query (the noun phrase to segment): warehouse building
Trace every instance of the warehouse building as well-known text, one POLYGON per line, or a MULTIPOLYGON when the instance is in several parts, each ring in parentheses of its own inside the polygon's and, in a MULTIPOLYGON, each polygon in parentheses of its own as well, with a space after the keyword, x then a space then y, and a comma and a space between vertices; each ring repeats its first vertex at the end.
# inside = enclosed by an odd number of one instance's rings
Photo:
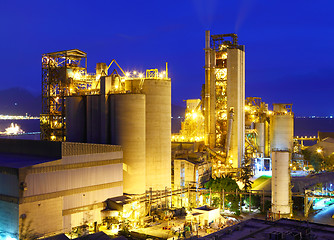
POLYGON ((72 228, 87 223, 102 223, 101 212, 104 208, 104 201, 111 197, 121 196, 123 192, 123 153, 120 146, 110 145, 63 142, 55 142, 7 139, 0 139, 0 213, 0 231, 1 237, 18 237, 19 222, 23 231, 23 224, 38 235, 46 235, 71 231, 72 228))

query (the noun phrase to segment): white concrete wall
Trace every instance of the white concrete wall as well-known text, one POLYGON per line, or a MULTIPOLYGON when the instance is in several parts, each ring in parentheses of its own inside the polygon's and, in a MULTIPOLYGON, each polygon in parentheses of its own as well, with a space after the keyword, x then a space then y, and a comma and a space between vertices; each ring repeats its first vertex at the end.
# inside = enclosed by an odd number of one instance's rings
POLYGON ((290 152, 277 152, 273 151, 272 154, 272 211, 274 214, 289 215, 290 213, 290 203, 291 199, 290 192, 290 152))
MULTIPOLYGON (((22 214, 26 214, 25 225, 27 225, 30 223, 30 229, 36 233, 40 235, 46 234, 59 233, 63 232, 63 221, 62 216, 63 202, 61 197, 29 203, 20 204, 19 211, 20 217, 22 214)), ((22 222, 22 219, 19 221, 22 222)))
POLYGON ((106 183, 117 182, 122 181, 123 177, 122 175, 123 168, 123 164, 119 163, 121 164, 116 164, 100 166, 75 169, 44 173, 30 174, 27 176, 25 181, 27 185, 27 189, 24 193, 24 197, 56 192, 89 186, 92 186, 106 183))
POLYGON ((274 114, 271 118, 270 135, 270 139, 271 149, 285 150, 289 150, 292 151, 293 145, 294 122, 294 118, 293 115, 280 115, 274 114))
POLYGON ((232 161, 232 167, 237 168, 241 166, 241 161, 244 155, 245 135, 245 115, 244 111, 245 97, 245 52, 241 50, 237 49, 228 49, 227 52, 228 55, 227 60, 227 112, 232 108, 234 109, 234 116, 232 126, 231 142, 230 147, 229 156, 231 156, 232 161))
POLYGON ((84 192, 63 197, 63 209, 66 210, 80 207, 81 206, 85 206, 90 205, 96 203, 100 203, 104 201, 109 198, 120 196, 123 194, 122 189, 122 187, 112 187, 114 188, 110 188, 93 191, 88 192, 84 192))

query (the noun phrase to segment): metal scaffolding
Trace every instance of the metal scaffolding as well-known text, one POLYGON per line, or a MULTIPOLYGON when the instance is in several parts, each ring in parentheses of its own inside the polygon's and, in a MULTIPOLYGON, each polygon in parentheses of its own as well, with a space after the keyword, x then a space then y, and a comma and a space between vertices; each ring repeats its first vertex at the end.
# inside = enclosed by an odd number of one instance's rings
POLYGON ((40 120, 41 134, 41 140, 58 141, 65 141, 66 135, 65 98, 79 92, 86 91, 90 89, 95 78, 95 76, 87 75, 87 54, 84 52, 77 49, 71 49, 73 50, 62 51, 44 54, 42 56, 42 112, 40 120))

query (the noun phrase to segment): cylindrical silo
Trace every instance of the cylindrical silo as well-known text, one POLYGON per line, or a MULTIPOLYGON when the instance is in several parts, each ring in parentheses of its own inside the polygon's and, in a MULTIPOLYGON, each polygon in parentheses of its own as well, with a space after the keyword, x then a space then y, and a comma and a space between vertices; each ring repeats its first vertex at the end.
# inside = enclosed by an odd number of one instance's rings
POLYGON ((86 130, 85 132, 86 124, 86 112, 85 97, 81 96, 76 96, 74 97, 67 97, 66 100, 66 141, 71 142, 85 142, 86 140, 86 130))
POLYGON ((284 217, 290 217, 291 211, 291 206, 290 181, 290 153, 287 151, 273 151, 272 154, 272 211, 275 218, 284 217))
POLYGON ((262 155, 262 157, 264 157, 265 149, 265 123, 264 123, 259 122, 255 123, 255 128, 257 132, 257 138, 256 138, 259 151, 262 155))
POLYGON ((171 83, 170 79, 145 79, 142 91, 146 96, 146 187, 148 190, 151 186, 154 189, 165 189, 165 187, 171 187, 171 83))
POLYGON ((274 113, 272 117, 271 116, 270 127, 270 141, 271 149, 285 150, 289 150, 291 151, 293 147, 293 141, 294 121, 293 114, 274 113))
POLYGON ((86 127, 87 125, 86 131, 87 143, 101 143, 101 99, 100 95, 89 95, 91 96, 87 96, 86 109, 86 122, 87 120, 86 127))
POLYGON ((146 165, 145 161, 146 157, 145 153, 146 149, 146 142, 145 135, 146 137, 145 106, 145 94, 116 94, 109 96, 110 109, 111 123, 110 121, 111 131, 111 144, 121 145, 123 150, 124 171, 123 172, 123 192, 131 194, 140 194, 145 193, 146 187, 146 165))

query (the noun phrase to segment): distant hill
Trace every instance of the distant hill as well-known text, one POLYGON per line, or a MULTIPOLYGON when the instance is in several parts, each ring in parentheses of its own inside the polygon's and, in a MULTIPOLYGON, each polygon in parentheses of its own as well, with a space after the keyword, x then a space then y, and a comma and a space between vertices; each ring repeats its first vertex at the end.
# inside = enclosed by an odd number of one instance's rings
POLYGON ((39 116, 41 109, 41 97, 34 95, 26 89, 17 87, 18 88, 13 88, 2 90, 0 90, 0 114, 17 115, 23 115, 27 114, 33 116, 39 116))

